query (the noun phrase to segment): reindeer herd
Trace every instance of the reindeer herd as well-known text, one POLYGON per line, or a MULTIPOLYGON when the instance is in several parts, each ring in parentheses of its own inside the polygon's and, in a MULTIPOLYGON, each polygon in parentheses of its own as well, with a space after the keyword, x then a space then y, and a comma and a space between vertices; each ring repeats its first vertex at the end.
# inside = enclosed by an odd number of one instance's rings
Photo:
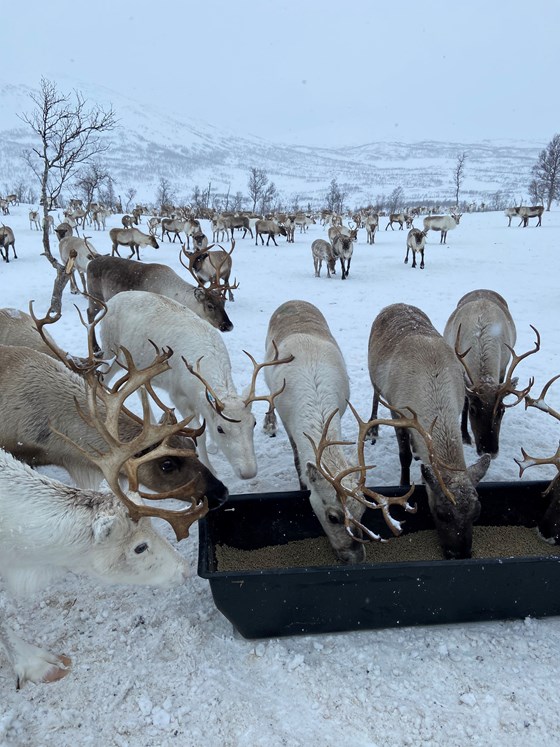
MULTIPOLYGON (((171 524, 178 540, 186 538, 193 522, 227 502, 228 492, 208 454, 207 435, 240 480, 250 480, 257 474, 252 403, 264 400, 268 405, 262 428, 271 439, 278 433, 278 415, 292 448, 296 474, 339 562, 364 563, 364 542, 381 539, 367 527, 366 508, 380 509, 392 534, 400 535, 402 522, 394 508, 413 510, 410 468, 413 457, 420 460, 430 509, 444 557, 454 560, 472 557, 472 529, 481 511, 476 488, 499 449, 500 426, 506 409, 523 402, 546 410, 545 397, 553 378, 536 401, 529 398, 533 379, 520 389, 514 373, 519 363, 540 350, 538 330, 533 350, 516 354, 516 327, 505 299, 493 290, 477 289, 460 298, 441 334, 419 307, 400 302, 382 308, 372 321, 366 358, 374 398, 370 419, 362 420, 350 402, 350 379, 342 351, 321 310, 308 301, 295 299, 282 303, 269 317, 263 363, 246 350, 254 371, 243 393, 236 389, 225 333, 234 327, 226 309, 239 283, 230 283, 235 230, 275 245, 278 235, 293 240, 297 224, 305 236, 307 221, 289 223, 289 217, 215 222, 213 236, 224 230, 232 240, 232 250, 211 248, 197 220, 167 219, 151 224, 147 235, 133 225, 110 228, 111 254, 99 254, 88 239, 64 230, 58 248, 67 274, 78 272, 88 305, 84 326, 89 354, 79 358, 56 343, 57 314, 36 315, 34 309, 0 309, 0 572, 11 592, 34 591, 71 569, 108 582, 166 586, 183 584, 189 572, 180 553, 150 525, 150 517, 159 517, 171 524), (380 427, 395 428, 404 496, 389 498, 367 487, 366 444, 380 439, 380 427), (179 257, 194 286, 165 264, 140 261, 139 248, 182 239, 179 257), (348 406, 356 420, 358 435, 351 449, 342 439, 341 420, 348 406), (74 484, 68 486, 35 470, 44 464, 64 467, 74 484), (471 444, 470 425, 479 459, 467 467, 463 444, 471 444), (257 395, 257 378, 262 370, 269 393, 257 395), (151 505, 163 498, 180 502, 179 509, 151 505), (391 413, 389 419, 378 416, 380 403, 391 413), (163 390, 172 405, 166 405, 153 387, 163 390), (130 248, 130 257, 119 257, 120 246, 130 248), (104 478, 110 490, 99 488, 104 478)), ((55 681, 70 672, 70 659, 28 643, 0 620, 0 640, 19 683, 55 681)), ((373 244, 380 216, 365 216, 359 226, 331 219, 326 238, 311 242, 315 276, 320 276, 323 261, 329 278, 340 262, 341 279, 349 278, 353 247, 361 227, 366 229, 368 244, 373 244)), ((389 219, 408 226, 405 263, 419 255, 422 270, 428 231, 440 231, 442 244, 462 218, 458 214, 426 217, 420 230, 403 213, 389 219)), ((547 541, 560 543, 560 500, 556 501, 539 528, 547 541)), ((522 468, 546 461, 525 456, 522 468)), ((30 231, 37 228, 30 214, 30 231)))

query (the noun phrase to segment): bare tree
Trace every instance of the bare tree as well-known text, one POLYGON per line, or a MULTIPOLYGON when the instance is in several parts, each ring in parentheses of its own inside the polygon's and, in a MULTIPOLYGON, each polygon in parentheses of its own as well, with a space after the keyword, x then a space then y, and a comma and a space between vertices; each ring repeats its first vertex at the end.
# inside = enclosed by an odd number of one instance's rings
POLYGON ((338 184, 336 177, 331 180, 329 190, 326 196, 326 209, 338 213, 343 213, 344 201, 346 197, 346 193, 342 191, 338 184))
POLYGON ((168 179, 162 176, 159 182, 158 189, 156 197, 156 201, 161 211, 166 206, 172 205, 175 202, 176 196, 171 184, 168 179))
POLYGON ((125 212, 128 213, 130 209, 131 204, 135 197, 136 197, 137 191, 134 187, 131 187, 126 190, 125 195, 126 201, 125 208, 125 212))
POLYGON ((262 197, 268 184, 268 178, 264 170, 253 167, 250 170, 248 184, 249 195, 253 202, 252 211, 255 212, 257 204, 262 197))
POLYGON ((100 190, 110 177, 108 171, 97 162, 93 162, 79 172, 76 182, 76 186, 84 201, 86 206, 86 211, 89 211, 91 205, 97 191, 98 197, 100 190))
POLYGON ((548 144, 547 147, 540 152, 538 159, 532 170, 534 179, 529 187, 530 197, 541 198, 534 201, 539 201, 546 202, 546 211, 550 210, 553 200, 560 198, 560 134, 556 134, 548 144))
POLYGON ((241 191, 237 191, 233 199, 232 206, 232 211, 240 211, 243 209, 244 197, 241 191))
POLYGON ((262 194, 260 200, 260 210, 263 215, 271 210, 272 210, 275 201, 278 197, 278 192, 274 182, 270 182, 265 189, 262 194))
POLYGON ((48 215, 49 209, 55 206, 64 185, 76 174, 80 167, 96 155, 106 151, 109 146, 102 142, 101 135, 116 126, 116 117, 112 108, 106 111, 96 105, 90 109, 86 109, 86 101, 80 92, 74 91, 73 95, 60 93, 55 83, 42 77, 39 93, 29 94, 36 107, 32 112, 20 115, 20 119, 30 127, 38 138, 39 143, 24 154, 25 160, 40 182, 44 221, 42 241, 45 255, 57 272, 49 314, 61 314, 62 291, 69 278, 63 265, 55 260, 50 251, 48 215))
POLYGON ((404 200, 404 193, 403 188, 399 186, 394 189, 391 193, 388 198, 388 205, 390 213, 397 213, 399 208, 402 207, 404 200))
POLYGON ((468 155, 464 152, 458 155, 452 174, 453 176, 453 181, 455 189, 455 203, 458 207, 459 203, 459 195, 461 186, 464 180, 464 175, 465 163, 468 155))

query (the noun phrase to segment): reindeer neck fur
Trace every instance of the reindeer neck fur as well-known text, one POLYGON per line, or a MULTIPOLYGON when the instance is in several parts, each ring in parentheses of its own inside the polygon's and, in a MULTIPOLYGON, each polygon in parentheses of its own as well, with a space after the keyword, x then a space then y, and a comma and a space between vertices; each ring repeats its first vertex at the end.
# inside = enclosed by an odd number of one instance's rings
MULTIPOLYGON (((59 445, 57 453, 62 449, 68 456, 68 462, 61 465, 70 470, 73 478, 82 486, 97 487, 101 478, 101 472, 69 444, 60 445, 61 438, 51 429, 56 429, 78 444, 82 444, 87 431, 87 445, 102 451, 107 449, 106 444, 98 432, 84 423, 79 414, 76 405, 87 413, 87 401, 86 384, 80 376, 67 369, 63 363, 30 348, 13 346, 2 346, 2 367, 10 371, 10 376, 21 383, 10 398, 10 407, 5 408, 6 419, 12 414, 15 420, 10 429, 14 441, 6 439, 1 445, 17 457, 37 465, 51 464, 49 456, 51 444, 56 441, 59 445), (50 393, 47 400, 45 392, 50 393)), ((120 436, 125 440, 131 440, 138 434, 140 426, 123 414, 120 420, 120 436)), ((99 411, 102 416, 105 408, 99 403, 99 411)), ((0 406, 4 396, 0 390, 0 406)))
MULTIPOLYGON (((293 353, 294 361, 285 367, 273 367, 265 369, 265 376, 270 389, 278 389, 286 380, 286 389, 277 401, 277 409, 286 429, 296 443, 302 467, 307 461, 315 462, 315 457, 311 444, 303 434, 307 433, 318 445, 326 421, 334 410, 338 410, 330 425, 328 440, 341 440, 341 417, 345 410, 349 396, 349 382, 344 361, 337 344, 329 333, 320 337, 306 334, 292 334, 279 344, 279 354, 281 358, 293 353)), ((336 464, 342 470, 348 466, 341 448, 333 446, 325 450, 325 459, 334 470, 336 464)))
MULTIPOLYGON (((466 469, 463 446, 459 426, 460 416, 464 401, 464 388, 462 370, 452 350, 445 350, 445 357, 442 361, 442 338, 418 338, 414 358, 418 363, 418 369, 414 368, 406 371, 406 387, 399 387, 398 405, 394 399, 390 402, 398 407, 406 407, 408 396, 408 403, 416 412, 420 422, 428 431, 435 422, 432 434, 436 454, 444 461, 460 469, 466 469)), ((429 463, 428 452, 423 440, 412 431, 412 437, 418 454, 424 463, 429 463)), ((413 347, 410 339, 408 345, 413 347)))

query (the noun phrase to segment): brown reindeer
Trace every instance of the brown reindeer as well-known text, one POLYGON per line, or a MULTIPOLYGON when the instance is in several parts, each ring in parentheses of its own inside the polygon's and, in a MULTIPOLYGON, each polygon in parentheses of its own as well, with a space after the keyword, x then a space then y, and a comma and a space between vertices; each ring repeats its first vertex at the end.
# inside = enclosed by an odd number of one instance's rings
POLYGON ((540 338, 537 330, 533 327, 537 337, 535 348, 518 357, 513 350, 516 340, 516 328, 507 303, 501 295, 492 290, 480 289, 465 294, 459 301, 446 324, 443 335, 448 344, 454 347, 456 353, 464 368, 466 393, 461 423, 463 443, 472 444, 467 425, 469 419, 478 454, 489 453, 494 459, 498 454, 501 423, 506 407, 512 407, 519 403, 529 392, 533 381, 523 390, 516 390, 518 379, 513 377, 513 373, 520 361, 539 350, 540 338), (510 395, 517 397, 514 402, 507 404, 503 401, 510 395))
MULTIPOLYGON (((410 485, 410 466, 413 454, 422 460, 422 474, 427 486, 429 504, 441 545, 447 558, 467 558, 471 556, 473 522, 478 518, 480 506, 475 486, 487 471, 491 458, 486 453, 471 467, 466 467, 459 424, 465 394, 462 368, 453 350, 433 326, 426 314, 416 307, 401 302, 384 308, 373 322, 369 338, 368 365, 374 391, 372 418, 376 418, 380 395, 393 408, 412 413, 432 438, 432 448, 428 449, 424 440, 405 429, 396 428, 401 468, 401 485, 410 485)), ((370 434, 375 438, 378 432, 375 427, 370 434)))

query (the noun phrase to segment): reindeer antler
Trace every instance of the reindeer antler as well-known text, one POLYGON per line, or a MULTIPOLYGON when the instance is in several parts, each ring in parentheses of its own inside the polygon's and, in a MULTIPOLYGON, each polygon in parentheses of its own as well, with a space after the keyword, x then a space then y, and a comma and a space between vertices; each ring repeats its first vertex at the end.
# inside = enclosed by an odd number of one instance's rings
POLYGON ((223 297, 227 291, 235 290, 239 287, 239 283, 235 279, 233 285, 225 282, 221 282, 221 272, 224 265, 231 256, 235 246, 235 240, 232 238, 232 245, 229 251, 225 250, 220 244, 212 244, 203 249, 199 249, 189 253, 183 245, 179 255, 179 259, 181 263, 193 277, 199 286, 211 291, 218 291, 223 297), (198 260, 203 260, 214 246, 222 250, 223 256, 217 267, 215 267, 215 278, 210 280, 207 287, 197 274, 195 268, 198 260), (188 264, 183 261, 183 257, 186 257, 188 264))
MULTIPOLYGON (((38 332, 45 343, 62 363, 68 368, 74 372, 84 376, 98 371, 99 366, 105 362, 96 356, 94 343, 95 335, 95 329, 105 316, 108 309, 106 304, 98 298, 94 300, 102 307, 91 324, 84 321, 82 313, 76 304, 75 306, 82 324, 87 329, 88 355, 85 359, 73 356, 59 347, 53 339, 45 332, 44 327, 57 322, 62 317, 60 312, 52 313, 50 308, 45 317, 38 319, 35 315, 33 308, 33 299, 29 303, 29 310, 38 332)), ((105 361, 108 366, 113 362, 105 361)), ((83 294, 89 299, 89 294, 83 294)))
POLYGON ((468 348, 462 353, 459 352, 459 342, 461 331, 461 324, 459 324, 456 337, 455 344, 455 353, 457 357, 463 366, 471 384, 475 383, 474 377, 472 375, 464 359, 473 347, 468 348))
POLYGON ((242 350, 250 359, 254 368, 248 394, 244 401, 247 406, 252 402, 257 401, 267 401, 269 405, 268 415, 274 410, 274 399, 285 390, 286 383, 285 379, 282 386, 277 392, 267 395, 256 396, 255 392, 256 380, 261 369, 268 366, 279 365, 292 362, 295 358, 291 354, 283 359, 279 359, 279 352, 276 342, 272 339, 272 344, 275 352, 272 360, 258 364, 253 356, 248 351, 242 350))
POLYGON ((334 411, 326 420, 318 446, 308 434, 304 434, 310 442, 314 451, 317 469, 334 488, 343 507, 345 528, 355 540, 362 542, 368 541, 351 531, 355 527, 373 541, 385 541, 352 515, 347 504, 348 499, 353 499, 368 508, 381 510, 384 520, 395 536, 402 532, 402 523, 393 517, 391 513, 392 506, 399 505, 407 512, 415 512, 416 508, 407 502, 415 488, 414 484, 404 495, 389 497, 372 490, 365 485, 367 472, 374 465, 366 465, 364 452, 366 436, 369 429, 376 425, 387 425, 397 428, 411 428, 417 431, 425 441, 430 455, 430 464, 443 492, 450 501, 455 504, 455 498, 444 483, 434 451, 432 436, 435 420, 428 432, 419 422, 417 414, 410 408, 411 416, 407 417, 403 412, 380 400, 384 406, 396 413, 400 417, 393 419, 375 418, 366 422, 361 419, 352 404, 347 402, 358 424, 357 453, 358 464, 334 475, 323 462, 324 451, 329 447, 350 445, 354 442, 328 440, 329 427, 338 410, 334 411), (343 484, 344 479, 353 474, 358 474, 357 486, 351 488, 343 484))
POLYGON ((205 388, 206 399, 220 417, 229 422, 233 422, 237 423, 241 421, 224 416, 223 412, 225 406, 207 381, 200 372, 200 362, 204 356, 201 356, 196 363, 196 370, 187 361, 183 355, 182 359, 189 372, 201 381, 205 388))
MULTIPOLYGON (((179 432, 194 439, 202 434, 204 425, 197 429, 186 428, 192 417, 178 421, 171 409, 164 405, 154 391, 151 382, 154 377, 170 369, 169 359, 174 352, 169 348, 163 351, 156 350, 154 361, 143 370, 136 366, 129 351, 121 347, 125 361, 124 368, 127 372, 109 388, 100 382, 99 366, 107 361, 94 360, 92 339, 93 327, 100 322, 99 317, 89 326, 80 313, 80 320, 88 330, 89 358, 80 364, 57 346, 49 345, 65 365, 84 376, 86 383, 87 413, 76 403, 79 414, 89 426, 96 429, 107 445, 107 452, 85 448, 51 426, 52 431, 75 447, 90 461, 99 467, 111 489, 127 508, 132 521, 137 521, 143 517, 158 517, 167 521, 172 527, 178 540, 188 537, 190 525, 208 512, 207 501, 198 477, 173 490, 157 493, 146 493, 139 489, 138 468, 143 464, 163 456, 191 457, 193 451, 173 448, 168 441, 179 432), (156 501, 173 498, 189 502, 190 506, 181 510, 172 510, 137 503, 129 498, 120 486, 119 478, 123 471, 128 479, 129 489, 145 500, 156 501), (124 412, 142 424, 139 434, 130 441, 122 441, 119 435, 119 417, 124 412), (143 415, 141 419, 131 413, 125 406, 126 400, 136 392, 140 396, 143 415), (157 424, 151 422, 150 399, 165 411, 163 421, 157 424)), ((44 325, 56 321, 56 315, 39 320, 32 314, 43 338, 49 344, 42 330, 44 325)), ((107 312, 104 307, 101 318, 107 312)))
MULTIPOLYGON (((558 473, 552 480, 542 495, 547 495, 560 480, 560 442, 557 450, 552 456, 545 458, 531 457, 522 447, 521 450, 523 459, 513 459, 518 465, 520 470, 518 475, 521 477, 527 468, 537 465, 550 464, 556 467, 558 473)), ((544 386, 539 396, 535 399, 525 396, 525 408, 533 407, 547 413, 556 419, 560 421, 560 413, 548 405, 545 400, 548 390, 555 381, 560 378, 560 373, 551 378, 544 386)))
POLYGON ((525 405, 526 409, 529 407, 534 407, 549 414, 558 420, 560 420, 560 413, 553 409, 545 402, 545 398, 551 385, 558 379, 560 378, 560 374, 557 374, 548 381, 543 388, 539 396, 535 399, 525 396, 525 405))
POLYGON ((527 387, 521 390, 516 390, 513 384, 512 374, 519 363, 524 359, 540 350, 540 342, 541 340, 539 331, 533 325, 529 325, 535 333, 536 337, 534 348, 518 356, 512 347, 506 343, 505 345, 512 355, 512 360, 506 373, 505 379, 500 386, 497 393, 498 397, 496 404, 496 408, 501 400, 511 394, 516 396, 516 401, 510 404, 502 403, 506 407, 514 407, 526 397, 534 383, 534 377, 530 378, 527 387))

